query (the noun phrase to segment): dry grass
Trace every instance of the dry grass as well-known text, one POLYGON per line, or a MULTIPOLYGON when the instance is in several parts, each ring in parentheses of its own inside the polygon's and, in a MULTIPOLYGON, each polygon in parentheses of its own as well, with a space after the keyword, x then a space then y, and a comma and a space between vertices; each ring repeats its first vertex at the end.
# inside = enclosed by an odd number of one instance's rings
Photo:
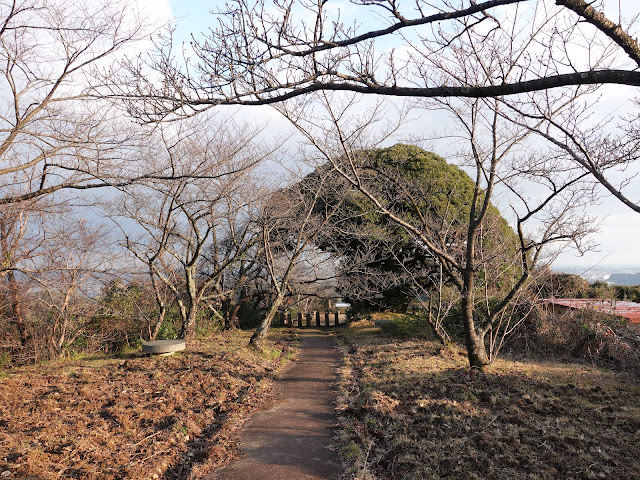
POLYGON ((9 478, 57 479, 62 478, 98 479, 190 478, 200 476, 232 457, 236 447, 229 438, 246 415, 260 406, 269 393, 271 382, 276 372, 292 354, 290 338, 284 338, 285 333, 275 333, 265 343, 262 355, 246 347, 249 334, 244 332, 218 334, 190 345, 187 351, 168 357, 149 357, 136 353, 124 358, 110 358, 58 361, 45 365, 16 369, 0 379, 0 473, 9 478))
POLYGON ((401 340, 382 334, 374 327, 364 322, 345 331, 345 363, 341 376, 341 394, 338 408, 341 413, 338 447, 348 466, 345 478, 398 479, 636 479, 640 470, 640 385, 631 377, 582 365, 511 361, 503 357, 483 372, 469 370, 465 352, 455 347, 441 352, 438 344, 429 341, 401 340))

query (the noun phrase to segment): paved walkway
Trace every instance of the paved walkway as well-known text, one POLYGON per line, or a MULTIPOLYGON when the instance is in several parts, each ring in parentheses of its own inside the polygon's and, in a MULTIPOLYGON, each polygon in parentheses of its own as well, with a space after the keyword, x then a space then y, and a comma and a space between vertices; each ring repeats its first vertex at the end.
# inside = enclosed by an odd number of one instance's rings
POLYGON ((325 480, 337 478, 341 474, 335 453, 326 448, 332 440, 331 426, 334 422, 332 403, 335 398, 334 384, 339 355, 332 338, 322 331, 305 329, 299 331, 301 355, 274 385, 276 397, 274 406, 270 409, 256 414, 245 424, 245 428, 240 437, 241 458, 209 476, 206 480, 245 480, 294 479, 325 480))

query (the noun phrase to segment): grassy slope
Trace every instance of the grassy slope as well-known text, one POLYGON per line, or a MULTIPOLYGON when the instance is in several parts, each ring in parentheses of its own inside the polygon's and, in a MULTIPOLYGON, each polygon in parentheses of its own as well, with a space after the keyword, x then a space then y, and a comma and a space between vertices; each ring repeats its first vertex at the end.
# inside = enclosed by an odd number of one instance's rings
POLYGON ((199 476, 232 457, 235 447, 229 438, 244 416, 261 405, 267 396, 274 374, 293 353, 283 333, 274 333, 266 343, 263 356, 246 347, 250 332, 225 332, 189 345, 188 350, 170 357, 147 357, 137 353, 125 358, 103 358, 59 361, 44 365, 18 369, 0 378, 0 472, 12 472, 11 478, 67 478, 100 479, 186 478, 199 476))
POLYGON ((366 321, 345 330, 345 365, 342 370, 338 410, 341 414, 338 448, 348 466, 347 478, 410 479, 571 479, 637 479, 640 471, 640 385, 631 378, 584 365, 535 362, 526 363, 500 359, 484 372, 470 371, 463 350, 450 348, 441 354, 438 344, 424 340, 399 340, 384 334, 366 321))

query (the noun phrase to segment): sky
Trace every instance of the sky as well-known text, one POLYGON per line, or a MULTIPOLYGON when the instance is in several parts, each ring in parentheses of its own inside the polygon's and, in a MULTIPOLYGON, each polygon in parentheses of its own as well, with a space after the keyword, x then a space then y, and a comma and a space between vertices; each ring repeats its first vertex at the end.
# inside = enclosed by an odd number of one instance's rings
MULTIPOLYGON (((596 251, 580 256, 568 249, 558 257, 554 264, 565 269, 574 267, 579 270, 596 266, 613 265, 636 265, 640 268, 640 250, 637 245, 640 240, 640 214, 633 212, 611 196, 604 194, 601 203, 593 207, 590 212, 599 228, 599 232, 592 237, 599 246, 596 251)), ((208 12, 225 3, 218 1, 186 0, 138 0, 144 11, 150 12, 165 21, 169 21, 178 26, 174 37, 179 41, 188 42, 192 33, 197 37, 212 25, 213 16, 208 12)), ((281 131, 287 128, 285 121, 268 108, 248 107, 239 114, 250 121, 267 122, 274 131, 281 131)), ((634 93, 631 88, 609 87, 604 89, 601 105, 603 109, 611 109, 628 104, 634 93)), ((608 0, 606 14, 616 19, 619 5, 624 15, 640 12, 636 0, 608 0)), ((431 113, 424 113, 418 121, 408 126, 404 133, 408 136, 430 126, 440 125, 444 120, 431 113)), ((629 192, 633 200, 640 201, 640 175, 633 182, 629 192)), ((447 151, 435 151, 446 158, 447 151)), ((640 174, 640 166, 636 169, 640 174)))

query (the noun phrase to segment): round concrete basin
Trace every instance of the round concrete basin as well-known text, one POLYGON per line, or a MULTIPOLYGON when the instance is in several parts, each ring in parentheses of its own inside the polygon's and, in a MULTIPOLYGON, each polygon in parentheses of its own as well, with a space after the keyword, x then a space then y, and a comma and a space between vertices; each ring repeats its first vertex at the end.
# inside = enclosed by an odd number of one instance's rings
POLYGON ((185 349, 185 341, 182 339, 178 339, 176 340, 159 340, 143 342, 142 345, 142 351, 146 353, 153 354, 171 354, 185 349))

